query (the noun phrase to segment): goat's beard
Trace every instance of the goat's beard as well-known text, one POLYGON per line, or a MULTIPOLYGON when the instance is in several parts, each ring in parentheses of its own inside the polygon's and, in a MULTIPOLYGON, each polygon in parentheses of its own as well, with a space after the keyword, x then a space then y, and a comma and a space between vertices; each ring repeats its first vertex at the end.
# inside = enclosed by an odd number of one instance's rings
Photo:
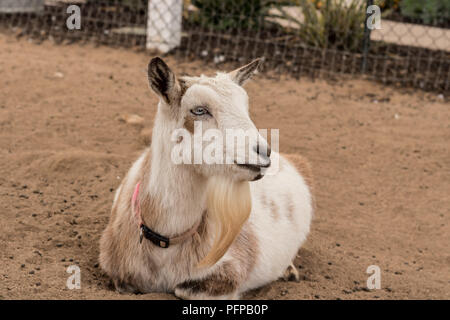
POLYGON ((229 178, 224 177, 214 176, 209 179, 207 187, 207 208, 208 222, 213 227, 215 239, 209 252, 198 264, 199 267, 205 267, 214 265, 226 252, 240 232, 244 224, 247 220, 251 211, 251 197, 249 181, 234 181, 229 178))

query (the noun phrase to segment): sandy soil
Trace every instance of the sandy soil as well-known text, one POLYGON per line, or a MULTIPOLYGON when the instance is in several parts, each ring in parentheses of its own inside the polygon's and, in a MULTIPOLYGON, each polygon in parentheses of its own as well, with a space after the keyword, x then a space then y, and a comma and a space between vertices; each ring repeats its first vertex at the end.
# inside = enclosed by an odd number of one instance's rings
MULTIPOLYGON (((318 206, 310 236, 295 261, 302 277, 299 283, 279 281, 248 294, 248 298, 277 299, 371 299, 450 298, 450 104, 435 93, 426 93, 408 89, 399 90, 360 80, 331 83, 319 81, 283 79, 269 80, 262 75, 247 86, 254 121, 260 128, 280 128, 281 152, 303 154, 313 163, 317 183, 316 196, 318 206), (368 290, 366 268, 375 264, 381 268, 381 290, 368 290)), ((114 192, 132 162, 144 147, 146 139, 141 134, 142 127, 121 121, 122 115, 136 114, 144 118, 144 129, 151 127, 157 100, 148 88, 145 71, 149 58, 146 54, 117 49, 74 46, 54 46, 49 43, 37 45, 0 35, 0 282, 0 299, 62 299, 106 299, 117 298, 136 299, 175 298, 170 294, 120 295, 111 290, 97 263, 99 237, 107 222, 114 192), (66 268, 73 264, 81 266, 82 290, 66 289, 66 268)), ((181 63, 168 59, 175 70, 193 74, 212 71, 200 68, 201 64, 181 63)))

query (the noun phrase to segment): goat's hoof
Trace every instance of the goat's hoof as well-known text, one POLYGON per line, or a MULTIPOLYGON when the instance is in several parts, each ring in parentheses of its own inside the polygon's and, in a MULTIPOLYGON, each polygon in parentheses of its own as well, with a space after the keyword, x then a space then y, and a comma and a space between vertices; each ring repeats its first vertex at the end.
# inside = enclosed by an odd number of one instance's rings
POLYGON ((122 294, 127 294, 131 293, 136 294, 140 293, 138 289, 137 289, 133 286, 125 282, 116 279, 111 281, 117 293, 122 294))
POLYGON ((176 287, 175 290, 175 296, 179 298, 180 299, 186 300, 195 299, 195 295, 190 289, 186 289, 178 287, 176 287))
POLYGON ((292 263, 287 267, 287 268, 284 273, 283 278, 286 281, 292 281, 299 282, 300 278, 298 270, 295 267, 292 263))
POLYGON ((237 292, 233 292, 228 294, 218 295, 213 295, 208 292, 204 291, 193 290, 190 288, 188 288, 184 285, 180 285, 175 288, 174 295, 180 299, 187 300, 235 300, 240 298, 237 292))

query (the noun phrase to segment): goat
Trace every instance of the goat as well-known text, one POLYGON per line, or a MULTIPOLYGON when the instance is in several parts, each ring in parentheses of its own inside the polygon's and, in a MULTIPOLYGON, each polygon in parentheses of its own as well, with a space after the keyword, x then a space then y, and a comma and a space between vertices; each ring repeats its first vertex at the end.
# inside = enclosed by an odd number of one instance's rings
MULTIPOLYGON (((152 59, 148 66, 149 85, 160 98, 154 123, 151 144, 132 166, 116 192, 109 223, 103 233, 100 242, 100 266, 110 278, 119 292, 174 292, 177 297, 185 299, 238 299, 246 291, 259 287, 283 277, 298 278, 298 272, 293 265, 293 260, 308 234, 313 213, 312 176, 309 164, 302 156, 294 156, 289 160, 275 151, 271 153, 268 143, 257 130, 249 115, 248 97, 243 85, 257 70, 262 60, 258 59, 229 73, 219 73, 214 77, 176 76, 163 60, 157 57, 152 59), (210 128, 223 133, 230 129, 243 129, 252 134, 243 145, 245 157, 240 159, 232 155, 232 163, 188 163, 174 164, 172 150, 186 139, 173 139, 173 131, 183 128, 188 137, 193 136, 199 122, 203 133, 210 128), (278 171, 273 175, 264 174, 276 156, 279 160, 278 171), (257 157, 258 164, 244 162, 251 156, 257 157)), ((223 156, 230 157, 228 147, 223 156)))

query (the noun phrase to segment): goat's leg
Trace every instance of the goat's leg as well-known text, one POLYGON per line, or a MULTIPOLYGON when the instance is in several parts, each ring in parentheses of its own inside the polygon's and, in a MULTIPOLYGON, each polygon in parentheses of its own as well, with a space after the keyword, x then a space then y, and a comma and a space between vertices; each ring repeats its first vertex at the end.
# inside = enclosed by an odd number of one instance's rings
POLYGON ((113 280, 112 281, 112 285, 113 284, 117 292, 121 294, 128 293, 132 293, 136 294, 141 292, 131 284, 124 281, 118 280, 119 279, 115 279, 113 280))
POLYGON ((175 295, 180 298, 189 300, 198 299, 239 299, 238 290, 238 286, 240 283, 243 275, 238 273, 231 263, 226 262, 214 269, 214 271, 208 275, 202 278, 188 280, 176 286, 175 291, 175 295))

